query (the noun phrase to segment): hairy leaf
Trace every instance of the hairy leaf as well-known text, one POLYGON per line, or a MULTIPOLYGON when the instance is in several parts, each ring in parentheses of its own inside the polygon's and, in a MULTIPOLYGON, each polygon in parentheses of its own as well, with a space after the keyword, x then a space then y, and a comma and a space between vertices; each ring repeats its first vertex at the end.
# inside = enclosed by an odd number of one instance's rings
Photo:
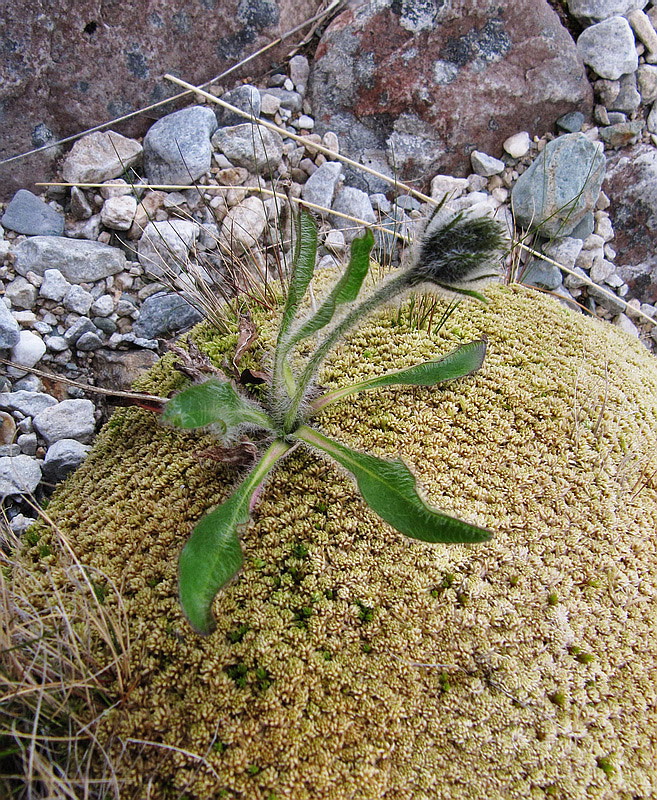
POLYGON ((301 208, 297 221, 297 228, 295 253, 285 305, 282 317, 278 341, 282 341, 283 336, 287 333, 314 273, 317 247, 317 229, 312 215, 305 209, 301 208))
POLYGON ((258 465, 232 496, 203 518, 195 527, 181 554, 179 562, 179 594, 183 611, 193 628, 201 634, 210 634, 214 626, 211 608, 215 595, 241 568, 243 560, 238 533, 239 526, 248 523, 251 499, 269 470, 290 449, 290 445, 277 440, 269 448, 258 465))
POLYGON ((374 243, 373 233, 368 228, 363 236, 352 240, 350 260, 344 273, 327 298, 314 315, 309 319, 293 334, 289 343, 289 347, 316 332, 331 322, 338 306, 347 303, 352 302, 357 298, 369 268, 369 256, 374 243))
POLYGON ((213 378, 201 384, 195 385, 184 390, 169 401, 164 410, 163 419, 176 427, 190 429, 202 427, 213 424, 219 426, 223 433, 242 424, 250 424, 269 429, 273 428, 268 416, 251 402, 240 396, 229 382, 213 378))
POLYGON ((414 476, 400 459, 386 460, 367 454, 360 453, 332 440, 310 427, 303 425, 293 434, 298 438, 323 450, 354 475, 363 498, 374 511, 397 530, 410 537, 428 542, 459 543, 472 543, 486 541, 493 535, 488 531, 443 513, 430 506, 418 495, 414 476))
POLYGON ((486 350, 486 340, 476 340, 458 348, 441 359, 424 362, 409 368, 389 373, 335 390, 317 399, 311 406, 315 412, 342 398, 359 392, 383 386, 398 385, 416 385, 430 387, 442 382, 466 376, 478 370, 483 362, 486 350))

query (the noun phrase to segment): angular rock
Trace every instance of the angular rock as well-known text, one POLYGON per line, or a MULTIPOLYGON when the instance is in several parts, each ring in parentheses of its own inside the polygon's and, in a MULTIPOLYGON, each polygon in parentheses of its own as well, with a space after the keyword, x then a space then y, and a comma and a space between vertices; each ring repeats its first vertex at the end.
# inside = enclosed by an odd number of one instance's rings
POLYGON ((279 101, 280 107, 288 110, 294 113, 301 111, 303 104, 303 99, 300 93, 282 88, 268 88, 265 90, 261 90, 261 94, 267 94, 276 97, 279 101))
POLYGON ((60 303, 68 291, 71 285, 58 269, 45 269, 43 275, 43 280, 39 290, 39 294, 46 299, 50 299, 60 303))
POLYGON ((139 142, 125 137, 113 131, 99 131, 84 136, 75 143, 65 160, 62 169, 62 176, 65 181, 75 183, 99 183, 118 176, 138 162, 142 153, 142 146, 139 142))
POLYGON ((91 240, 96 241, 100 233, 101 223, 100 214, 96 214, 85 220, 67 222, 65 229, 66 236, 70 238, 91 240))
POLYGON ((289 65, 290 77, 298 92, 303 95, 307 86, 309 77, 310 69, 308 58, 302 55, 295 55, 290 60, 289 65))
POLYGON ((638 90, 641 96, 642 102, 646 104, 653 102, 657 99, 657 66, 645 64, 641 64, 638 69, 637 74, 637 78, 638 90))
POLYGON ((647 4, 647 0, 567 0, 570 13, 585 24, 590 25, 616 15, 625 15, 636 9, 641 9, 647 4))
POLYGON ((516 219, 523 227, 539 230, 542 236, 568 236, 595 206, 600 190, 605 171, 605 159, 601 144, 591 142, 583 133, 565 134, 548 143, 531 165, 520 177, 513 188, 511 198, 512 206, 516 219))
POLYGON ((89 331, 82 334, 77 340, 74 347, 79 351, 84 352, 89 352, 94 351, 102 347, 104 343, 97 333, 89 331))
POLYGON ((627 146, 636 143, 642 132, 643 128, 643 123, 641 119, 628 122, 620 122, 600 129, 600 138, 612 148, 618 148, 627 146))
POLYGON ((71 197, 70 210, 72 215, 78 220, 86 220, 93 214, 93 210, 83 191, 79 187, 75 186, 71 188, 71 197))
POLYGON ((250 123, 247 123, 219 129, 212 138, 212 146, 222 152, 233 164, 246 168, 255 173, 268 173, 275 170, 279 166, 282 156, 282 140, 280 135, 262 126, 257 126, 250 123))
POLYGON ((581 239, 570 237, 554 239, 543 246, 543 250, 544 254, 564 267, 574 269, 577 258, 582 249, 583 243, 581 239))
POLYGON ((126 267, 126 257, 122 250, 101 243, 83 240, 74 240, 62 237, 42 236, 35 236, 21 242, 16 249, 15 267, 18 274, 25 275, 30 271, 43 276, 47 269, 58 269, 67 280, 72 283, 94 282, 123 271, 126 267))
POLYGON ((223 221, 220 236, 220 243, 232 252, 238 255, 256 248, 265 228, 267 219, 265 207, 260 197, 250 196, 230 210, 223 221))
POLYGON ((613 16, 584 30, 577 40, 577 49, 582 60, 603 78, 615 80, 627 73, 636 71, 638 64, 638 57, 636 52, 634 35, 628 21, 622 16, 613 16))
POLYGON ((178 274, 184 267, 189 257, 189 252, 196 242, 200 227, 195 223, 184 220, 165 220, 148 223, 139 241, 138 248, 138 257, 139 261, 149 275, 159 277, 172 272, 178 274))
POLYGON ((8 496, 34 493, 41 480, 41 467, 38 461, 27 455, 18 455, 11 457, 0 457, 0 498, 3 499, 8 496))
POLYGON ((114 300, 111 295, 103 294, 94 301, 91 306, 91 312, 95 315, 101 317, 108 317, 114 310, 115 305, 114 300))
MULTIPOLYGON (((431 26, 420 29, 402 23, 413 4, 383 0, 343 12, 330 24, 322 38, 313 63, 310 90, 317 132, 334 131, 340 136, 341 152, 357 160, 368 160, 395 150, 395 165, 387 167, 403 179, 439 172, 460 176, 469 173, 469 151, 474 143, 483 152, 501 152, 503 141, 519 130, 542 135, 559 116, 576 108, 588 114, 592 107, 592 93, 573 40, 545 0, 529 0, 520 4, 507 3, 502 6, 466 0, 455 3, 425 3, 422 8, 431 10, 431 26)), ((367 178, 349 169, 346 174, 347 183, 372 191, 367 178)))
POLYGON ((170 293, 157 295, 147 298, 142 306, 139 318, 133 326, 133 330, 136 336, 151 339, 187 328, 201 320, 202 316, 194 307, 178 294, 170 293))
POLYGON ((655 303, 657 299, 657 149, 649 145, 640 144, 610 156, 604 188, 611 201, 609 211, 615 233, 616 269, 625 282, 629 285, 633 296, 646 303, 655 303))
POLYGON ((6 286, 5 293, 6 297, 11 301, 12 307, 27 309, 31 309, 36 301, 38 289, 23 277, 19 276, 12 281, 6 286))
POLYGON ((0 350, 8 349, 13 347, 18 343, 20 335, 20 328, 17 322, 14 318, 5 304, 0 299, 0 350))
POLYGON ((43 464, 43 475, 46 480, 52 483, 57 483, 63 480, 82 463, 90 449, 90 445, 85 445, 74 439, 65 438, 57 441, 48 448, 43 464))
POLYGON ((105 201, 101 210, 101 222, 106 227, 115 230, 129 230, 133 222, 137 207, 137 201, 135 197, 131 195, 111 197, 105 201))
POLYGON ((95 432, 95 425, 94 404, 88 399, 71 399, 62 401, 38 414, 33 420, 34 428, 45 440, 48 446, 62 439, 74 439, 83 443, 89 443, 95 432))
MULTIPOLYGON (((343 172, 343 167, 341 162, 333 161, 326 161, 310 176, 302 188, 302 195, 303 199, 311 203, 330 209, 343 172)), ((320 211, 321 216, 326 216, 329 212, 320 211)))
MULTIPOLYGON (((245 84, 227 92, 221 96, 221 100, 257 118, 261 115, 261 98, 260 91, 252 85, 245 84)), ((217 104, 214 112, 219 127, 234 126, 246 122, 244 117, 217 104)))
POLYGON ((213 110, 199 106, 193 106, 167 115, 156 122, 150 129, 144 139, 144 170, 149 183, 164 184, 185 185, 195 181, 210 169, 212 154, 211 137, 218 125, 213 110))
POLYGON ((531 143, 531 139, 529 135, 526 131, 521 131, 509 137, 504 141, 503 146, 504 149, 511 157, 516 159, 524 157, 529 151, 531 143))
POLYGON ((20 189, 13 197, 0 221, 4 227, 15 232, 28 235, 45 235, 62 236, 64 229, 64 217, 41 199, 28 190, 20 189))
POLYGON ((102 387, 120 391, 130 391, 135 380, 139 377, 158 360, 157 354, 147 350, 114 351, 102 348, 95 351, 93 357, 93 370, 96 385, 102 387))
MULTIPOLYGON (((365 192, 353 187, 344 187, 338 193, 333 204, 333 210, 340 212, 364 221, 366 224, 375 223, 377 219, 368 196, 365 192)), ((330 220, 336 229, 342 230, 347 241, 353 240, 360 232, 359 224, 343 217, 332 215, 330 220)))
POLYGON ((95 332, 96 328, 88 317, 82 316, 68 328, 64 334, 64 338, 70 347, 75 345, 81 336, 89 332, 95 332))
POLYGON ((87 315, 93 302, 93 295, 77 285, 72 285, 63 299, 63 304, 68 310, 81 315, 87 315))
POLYGON ((33 417, 45 409, 57 404, 57 400, 50 395, 42 392, 36 392, 20 390, 0 394, 0 408, 19 411, 26 416, 33 417))
POLYGON ((473 150, 470 154, 471 162, 474 173, 486 177, 490 177, 504 171, 505 167, 504 162, 481 151, 473 150))

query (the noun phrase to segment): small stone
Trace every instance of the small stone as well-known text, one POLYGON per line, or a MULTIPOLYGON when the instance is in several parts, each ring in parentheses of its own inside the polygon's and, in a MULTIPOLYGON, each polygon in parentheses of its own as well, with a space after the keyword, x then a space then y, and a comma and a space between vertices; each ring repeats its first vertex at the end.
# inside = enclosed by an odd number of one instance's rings
POLYGON ((275 170, 280 164, 283 151, 283 144, 280 135, 262 126, 256 126, 249 123, 219 129, 212 138, 212 146, 224 153, 231 163, 246 168, 255 173, 268 172, 275 170))
POLYGON ((21 366, 30 368, 36 365, 45 353, 47 348, 41 337, 37 334, 31 331, 24 330, 20 332, 19 339, 12 349, 10 360, 21 366))
POLYGON ((37 288, 30 283, 26 278, 20 276, 8 283, 5 289, 5 296, 11 301, 12 307, 27 309, 31 309, 34 305, 36 301, 38 292, 37 288))
POLYGON ((637 80, 638 90, 640 93, 642 102, 648 104, 657 101, 657 66, 640 64, 637 74, 637 80))
POLYGON ((457 197, 468 191, 469 185, 467 178, 457 178, 446 175, 436 175, 431 182, 431 195, 432 199, 439 201, 446 195, 450 195, 453 198, 457 197))
POLYGON ((295 55, 290 59, 289 66, 290 78, 299 93, 303 95, 307 86, 310 72, 310 67, 308 59, 302 55, 295 55))
POLYGON ((648 56, 657 53, 657 33, 646 13, 640 9, 636 9, 628 14, 627 18, 638 39, 645 45, 648 55, 646 58, 647 62, 652 60, 648 56))
POLYGON ((344 252, 346 246, 344 234, 340 231, 334 230, 330 230, 327 234, 324 243, 325 249, 338 253, 344 252))
POLYGON ((503 144, 504 149, 512 158, 517 159, 524 157, 529 151, 531 143, 531 140, 528 132, 522 131, 511 136, 506 139, 503 144))
POLYGON ((119 178, 105 181, 99 190, 100 196, 105 200, 112 198, 130 195, 134 195, 135 189, 126 180, 119 178))
POLYGON ((649 132, 653 134, 657 134, 657 101, 652 106, 652 107, 647 119, 647 128, 649 132))
MULTIPOLYGON (((330 209, 338 186, 342 176, 343 168, 341 162, 331 161, 327 161, 315 171, 313 175, 309 177, 303 186, 302 191, 302 198, 308 202, 315 204, 325 209, 330 209)), ((327 216, 328 211, 318 210, 322 216, 327 216)))
POLYGON ((135 324, 133 329, 136 336, 146 339, 151 339, 190 327, 201 319, 201 314, 181 296, 173 293, 150 296, 142 306, 139 318, 135 324))
POLYGON ((160 277, 172 271, 177 275, 187 262, 189 257, 189 252, 196 242, 199 232, 199 227, 196 223, 184 220, 166 220, 148 223, 138 243, 138 258, 140 263, 149 276, 160 277))
POLYGON ((603 20, 615 15, 623 15, 637 8, 642 8, 646 5, 646 0, 567 0, 568 8, 571 14, 580 20, 586 25, 603 20))
POLYGON ((500 160, 490 156, 484 152, 473 150, 470 155, 471 164, 475 174, 487 177, 498 174, 504 171, 506 165, 500 160))
POLYGON ((15 269, 19 274, 26 275, 30 270, 42 276, 47 269, 58 269, 70 283, 91 283, 125 270, 126 258, 122 250, 97 242, 74 240, 62 237, 44 236, 36 236, 23 240, 16 249, 15 269))
POLYGON ((197 180, 210 169, 212 160, 212 147, 209 141, 217 126, 214 110, 199 106, 193 106, 167 115, 156 122, 149 130, 144 139, 144 169, 149 183, 162 184, 186 185, 197 180))
POLYGON ((36 434, 32 433, 18 435, 16 442, 19 447, 22 454, 30 456, 34 456, 36 454, 38 445, 36 434))
POLYGON ((596 258, 591 266, 590 275, 591 280, 598 284, 605 282, 615 271, 615 265, 603 258, 596 258))
POLYGON ((8 445, 13 444, 16 434, 16 423, 10 413, 2 411, 4 412, 0 412, 0 445, 8 445))
POLYGON ((85 239, 91 241, 97 241, 101 231, 101 221, 100 214, 95 214, 86 220, 78 221, 68 221, 65 228, 65 233, 67 237, 75 239, 85 239))
POLYGON ((73 399, 62 401, 56 405, 46 409, 36 416, 33 421, 35 429, 43 438, 49 446, 62 439, 74 439, 83 443, 89 443, 95 432, 95 410, 92 402, 86 399, 73 399))
POLYGON ((554 239, 543 246, 543 250, 544 254, 564 267, 570 269, 574 269, 577 258, 582 249, 583 244, 582 240, 572 237, 554 239))
POLYGON ((95 332, 95 327, 89 318, 83 316, 74 322, 64 333, 64 337, 69 347, 74 346, 80 337, 87 332, 95 332))
POLYGON ((392 206, 391 202, 387 199, 386 195, 382 193, 375 193, 368 196, 373 208, 383 214, 385 214, 391 211, 392 206))
POLYGON ((124 137, 113 131, 89 133, 77 141, 66 158, 62 170, 63 180, 73 183, 100 183, 108 179, 118 177, 127 169, 135 165, 142 155, 142 146, 137 141, 124 137))
MULTIPOLYGON (((344 187, 337 194, 332 207, 334 211, 338 211, 344 214, 362 221, 365 224, 372 224, 376 222, 376 216, 368 196, 365 192, 353 187, 344 187)), ((359 233, 359 224, 340 216, 332 215, 331 220, 334 226, 343 232, 347 241, 353 240, 359 233)))
POLYGON ((261 114, 267 116, 274 116, 279 111, 281 104, 280 98, 277 97, 269 93, 264 93, 261 98, 261 114))
POLYGON ((83 334, 76 340, 75 347, 78 351, 84 352, 88 352, 96 350, 103 346, 103 341, 95 332, 90 331, 83 334))
POLYGON ((607 115, 608 125, 616 125, 627 122, 627 118, 625 114, 621 112, 613 112, 609 111, 607 115))
POLYGON ((220 236, 220 242, 231 252, 238 254, 252 250, 256 247, 266 225, 266 212, 263 202, 259 197, 251 196, 231 209, 223 220, 220 236))
POLYGON ((637 87, 637 78, 636 73, 630 73, 622 76, 619 82, 619 90, 614 100, 608 106, 609 111, 616 111, 631 115, 637 111, 641 103, 641 96, 637 87))
POLYGON ((303 104, 303 97, 297 92, 287 90, 283 88, 269 88, 265 90, 261 90, 261 94, 265 93, 274 95, 280 100, 281 110, 288 109, 290 112, 297 113, 301 111, 303 104))
POLYGON ((627 333, 638 338, 640 333, 638 328, 626 314, 622 313, 614 318, 613 323, 614 325, 627 333))
MULTIPOLYGON (((245 84, 223 94, 220 99, 233 106, 241 111, 251 115, 256 118, 260 117, 261 111, 261 96, 259 90, 251 85, 245 84)), ((245 122, 245 117, 221 106, 217 105, 215 109, 216 120, 219 127, 235 126, 245 122)))
POLYGON ((636 71, 638 67, 638 58, 635 48, 635 42, 632 30, 627 20, 620 16, 613 16, 584 30, 577 40, 577 49, 582 60, 596 72, 600 77, 614 80, 627 73, 636 71))
POLYGON ((114 310, 114 300, 109 294, 103 294, 92 303, 90 309, 93 314, 100 317, 108 317, 114 310))
POLYGON ((81 315, 87 315, 93 302, 93 296, 81 287, 77 285, 72 285, 63 299, 63 304, 68 310, 81 315))
POLYGON ((33 417, 45 409, 57 404, 57 400, 52 396, 42 392, 36 391, 19 390, 12 392, 8 392, 0 394, 0 408, 18 411, 28 417, 33 417))
POLYGON ((49 351, 57 353, 63 352, 68 349, 68 343, 63 336, 53 336, 45 338, 45 344, 49 351))
POLYGON ((600 138, 612 148, 618 148, 627 146, 636 143, 641 135, 643 128, 643 124, 641 120, 627 122, 623 122, 600 129, 600 138))
POLYGON ((71 188, 71 195, 70 210, 72 215, 78 220, 85 220, 92 216, 93 210, 87 199, 83 190, 76 186, 71 188))
POLYGON ((4 227, 15 232, 28 235, 45 235, 62 236, 64 229, 64 217, 41 199, 28 190, 19 189, 13 197, 0 221, 4 227))
POLYGON ((322 140, 322 144, 328 149, 332 151, 338 155, 340 150, 339 145, 339 139, 336 133, 332 131, 328 131, 323 135, 322 140))
POLYGON ((600 236, 605 243, 611 241, 614 237, 614 230, 609 215, 604 212, 598 211, 594 213, 595 225, 594 231, 596 235, 600 236))
POLYGON ((315 124, 314 119, 308 115, 303 114, 296 119, 292 123, 295 128, 308 130, 312 130, 315 124))
POLYGON ((0 457, 0 498, 14 495, 31 494, 35 491, 41 480, 41 468, 38 461, 26 455, 17 455, 13 457, 0 457))
POLYGON ((64 438, 58 440, 48 448, 43 464, 43 474, 45 479, 52 483, 57 483, 63 480, 82 463, 90 449, 89 445, 82 444, 75 439, 64 438))
POLYGON ((584 114, 578 111, 574 111, 565 114, 558 118, 556 122, 557 127, 561 130, 568 133, 575 133, 581 131, 585 118, 584 114))
POLYGON ((135 197, 131 195, 111 197, 106 200, 101 210, 101 222, 105 227, 116 230, 127 230, 131 227, 137 208, 137 201, 135 197))
POLYGON ((50 299, 57 302, 61 302, 69 289, 71 285, 64 277, 58 269, 46 269, 43 274, 43 281, 39 290, 40 296, 46 299, 50 299))

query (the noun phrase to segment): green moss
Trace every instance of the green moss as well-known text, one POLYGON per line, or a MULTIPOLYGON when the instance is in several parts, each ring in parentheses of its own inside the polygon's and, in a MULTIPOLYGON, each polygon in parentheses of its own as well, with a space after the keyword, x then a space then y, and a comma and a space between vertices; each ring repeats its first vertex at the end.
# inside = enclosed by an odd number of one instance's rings
POLYGON ((611 777, 616 771, 611 759, 608 755, 603 757, 598 757, 596 760, 597 766, 604 772, 607 777, 611 777))
POLYGON ((566 700, 566 696, 564 692, 560 690, 556 691, 548 695, 550 702, 562 709, 564 708, 566 700))
POLYGON ((226 634, 227 640, 233 644, 241 642, 248 631, 249 631, 250 627, 248 624, 241 624, 236 628, 230 631, 226 634))
POLYGON ((558 595, 556 591, 551 591, 548 595, 547 602, 548 600, 548 605, 553 606, 554 606, 558 605, 559 601, 559 599, 558 595))

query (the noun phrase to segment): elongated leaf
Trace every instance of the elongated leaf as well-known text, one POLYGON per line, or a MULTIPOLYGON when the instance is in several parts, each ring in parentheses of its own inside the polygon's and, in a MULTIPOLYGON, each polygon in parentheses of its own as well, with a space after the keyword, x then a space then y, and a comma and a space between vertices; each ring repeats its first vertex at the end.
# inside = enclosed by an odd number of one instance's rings
POLYGON ((294 318, 314 273, 317 247, 317 229, 312 215, 305 209, 301 208, 297 222, 297 236, 294 261, 279 333, 279 342, 282 340, 294 318))
POLYGON ((195 527, 181 554, 179 562, 179 592, 182 609, 193 628, 201 634, 210 634, 214 626, 211 608, 216 593, 241 569, 243 559, 238 533, 239 526, 248 523, 251 498, 265 476, 278 460, 290 449, 290 445, 277 440, 270 447, 256 468, 230 498, 204 517, 195 527))
POLYGON ((352 302, 357 298, 369 268, 369 256, 374 243, 373 233, 368 228, 363 236, 352 240, 350 260, 344 273, 327 298, 315 314, 302 325, 299 330, 292 335, 288 348, 321 329, 331 322, 338 306, 342 304, 352 302))
POLYGON ((304 424, 293 434, 300 439, 325 451, 355 476, 360 491, 369 506, 387 522, 403 534, 426 542, 467 543, 481 542, 490 539, 492 534, 488 531, 443 513, 430 506, 418 495, 414 476, 400 459, 386 460, 367 454, 360 453, 328 438, 304 424))
POLYGON ((335 390, 317 399, 312 405, 315 412, 347 396, 367 390, 390 385, 417 385, 429 387, 445 381, 459 378, 471 374, 481 367, 485 356, 486 348, 486 340, 476 340, 458 348, 441 359, 424 362, 406 369, 392 372, 335 390))
POLYGON ((238 394, 229 382, 214 378, 203 383, 189 387, 170 400, 164 410, 163 419, 176 427, 187 429, 203 427, 211 424, 220 426, 223 433, 242 424, 251 424, 268 429, 272 429, 272 424, 267 415, 252 403, 238 394))

